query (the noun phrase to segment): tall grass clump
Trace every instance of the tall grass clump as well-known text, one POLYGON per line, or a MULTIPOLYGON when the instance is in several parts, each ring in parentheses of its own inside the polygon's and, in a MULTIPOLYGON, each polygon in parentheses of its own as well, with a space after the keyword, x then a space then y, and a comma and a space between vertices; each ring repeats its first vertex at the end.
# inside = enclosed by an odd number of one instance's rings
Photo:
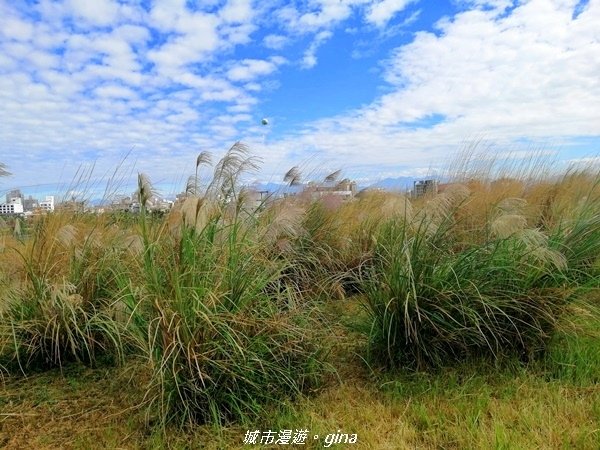
POLYGON ((69 361, 95 362, 98 355, 116 362, 122 359, 122 328, 113 319, 114 303, 110 297, 109 285, 111 281, 109 268, 118 255, 108 250, 114 236, 104 233, 94 224, 65 213, 58 213, 37 219, 27 240, 14 243, 13 247, 8 250, 15 256, 10 283, 3 292, 0 313, 0 364, 10 369, 15 368, 25 373, 31 369, 62 366, 69 361))
MULTIPOLYGON (((573 285, 569 284, 570 250, 576 248, 563 233, 563 243, 559 247, 550 232, 530 226, 525 211, 527 203, 524 199, 500 197, 486 210, 480 231, 475 238, 468 236, 469 224, 465 225, 465 211, 472 207, 468 204, 475 196, 472 183, 471 190, 455 189, 434 196, 425 202, 412 218, 397 218, 382 225, 375 234, 375 247, 369 268, 363 276, 364 304, 370 318, 370 354, 375 361, 389 367, 408 367, 422 368, 452 363, 474 356, 498 359, 507 356, 529 359, 544 352, 572 296, 573 285)), ((587 222, 583 234, 591 239, 587 222)), ((570 227, 570 233, 578 228, 570 227)))
POLYGON ((600 174, 589 171, 574 171, 569 173, 561 180, 557 184, 553 191, 553 195, 555 204, 547 207, 547 215, 552 225, 550 229, 551 237, 554 246, 565 254, 567 260, 569 275, 569 279, 581 285, 588 285, 597 287, 600 274, 600 174))
POLYGON ((543 373, 550 379, 555 379, 581 386, 596 384, 600 382, 600 311, 598 307, 599 293, 597 287, 594 292, 590 292, 583 296, 574 303, 569 313, 564 319, 564 323, 560 332, 555 335, 550 343, 549 350, 541 362, 543 373))
POLYGON ((119 294, 128 308, 131 327, 145 347, 150 371, 146 399, 148 414, 163 424, 224 423, 256 417, 267 404, 292 397, 314 385, 320 372, 319 350, 314 341, 311 310, 296 307, 296 290, 281 278, 285 268, 281 260, 268 260, 255 205, 246 201, 243 191, 239 189, 239 177, 256 164, 241 144, 235 144, 216 166, 212 179, 203 195, 196 195, 198 173, 194 176, 193 192, 175 208, 163 224, 153 225, 146 222, 143 205, 140 219, 143 247, 142 261, 124 278, 119 294))
MULTIPOLYGON (((356 282, 358 275, 369 261, 373 247, 373 233, 382 222, 396 216, 412 213, 410 203, 403 195, 377 192, 362 193, 351 201, 345 201, 336 195, 319 193, 311 198, 310 191, 297 197, 276 202, 268 207, 262 217, 268 219, 269 224, 266 228, 269 232, 267 238, 273 242, 274 257, 284 258, 288 263, 287 278, 297 285, 307 298, 341 299, 360 292, 360 283, 356 282)), ((327 176, 324 181, 332 179, 339 171, 327 176)), ((294 175, 298 178, 298 173, 290 170, 294 175)))

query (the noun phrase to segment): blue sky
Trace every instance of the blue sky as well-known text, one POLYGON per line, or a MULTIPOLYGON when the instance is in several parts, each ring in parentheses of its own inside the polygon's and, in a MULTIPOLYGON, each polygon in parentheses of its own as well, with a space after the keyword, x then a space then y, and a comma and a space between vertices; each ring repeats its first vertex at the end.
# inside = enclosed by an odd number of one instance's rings
POLYGON ((111 173, 129 155, 121 170, 124 178, 141 171, 171 190, 181 189, 200 151, 209 150, 217 157, 239 139, 263 159, 262 172, 252 175, 256 181, 278 181, 291 166, 298 165, 315 174, 341 169, 364 184, 388 177, 424 174, 444 166, 450 157, 470 142, 483 140, 489 153, 522 155, 542 149, 564 163, 598 156, 600 147, 600 0, 520 0, 310 0, 304 1, 186 0, 56 0, 20 1, 0 0, 0 159, 14 175, 0 180, 0 191, 19 186, 46 192, 56 184, 66 186, 83 171, 95 179, 111 173), (268 127, 260 124, 264 116, 270 121, 268 127))

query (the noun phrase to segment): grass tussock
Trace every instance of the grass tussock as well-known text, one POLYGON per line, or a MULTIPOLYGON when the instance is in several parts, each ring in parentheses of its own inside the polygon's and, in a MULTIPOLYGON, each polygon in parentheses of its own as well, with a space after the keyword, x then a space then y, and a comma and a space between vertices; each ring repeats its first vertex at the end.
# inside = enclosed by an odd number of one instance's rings
POLYGON ((12 269, 13 281, 6 291, 0 310, 0 364, 6 367, 15 367, 24 372, 34 368, 58 367, 69 361, 84 361, 93 364, 98 356, 119 361, 123 355, 123 328, 113 319, 116 303, 111 295, 110 287, 113 282, 110 269, 112 263, 120 258, 120 252, 116 243, 121 235, 110 228, 102 230, 106 225, 84 218, 79 219, 66 214, 42 217, 31 225, 28 238, 21 241, 2 256, 9 254, 15 263, 12 269))
MULTIPOLYGON (((127 267, 119 279, 122 283, 118 295, 127 307, 129 326, 147 357, 150 377, 146 399, 149 415, 155 415, 163 423, 223 423, 255 417, 265 405, 306 392, 318 382, 321 366, 319 356, 322 350, 315 345, 314 333, 307 332, 314 321, 310 308, 297 308, 299 294, 295 286, 284 279, 287 261, 281 258, 270 259, 263 238, 279 225, 270 220, 265 223, 260 222, 238 186, 238 177, 254 164, 243 147, 234 146, 216 165, 213 179, 203 196, 190 195, 160 224, 149 224, 141 212, 140 229, 143 250, 137 264, 127 267)), ((140 180, 140 192, 149 191, 146 180, 140 180)))
POLYGON ((415 367, 440 366, 474 356, 496 359, 515 356, 527 360, 543 354, 576 293, 598 285, 598 249, 600 233, 596 223, 600 218, 598 175, 593 173, 570 173, 547 188, 547 196, 541 208, 530 204, 526 181, 456 184, 436 196, 422 200, 413 218, 407 215, 385 222, 374 235, 376 242, 369 268, 360 279, 365 291, 364 306, 369 314, 369 322, 365 326, 371 342, 371 355, 376 362, 392 367, 415 367), (555 206, 551 199, 570 197, 574 177, 577 181, 577 192, 586 194, 576 204, 564 202, 555 206))

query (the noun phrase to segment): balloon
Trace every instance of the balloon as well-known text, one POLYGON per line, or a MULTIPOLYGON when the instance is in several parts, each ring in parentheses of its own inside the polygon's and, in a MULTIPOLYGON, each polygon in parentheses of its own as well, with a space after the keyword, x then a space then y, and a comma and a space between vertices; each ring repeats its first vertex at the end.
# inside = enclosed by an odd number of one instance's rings
POLYGON ((263 118, 261 121, 262 125, 268 125, 269 122, 268 121, 266 118, 263 118))

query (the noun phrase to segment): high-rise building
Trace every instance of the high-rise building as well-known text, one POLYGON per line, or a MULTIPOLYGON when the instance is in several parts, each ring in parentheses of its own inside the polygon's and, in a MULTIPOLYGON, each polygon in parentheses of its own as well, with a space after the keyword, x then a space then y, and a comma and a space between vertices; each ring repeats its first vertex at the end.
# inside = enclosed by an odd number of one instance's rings
POLYGON ((38 208, 38 200, 29 195, 29 197, 23 199, 23 206, 25 211, 32 211, 38 208))
POLYGON ((438 180, 432 179, 416 181, 415 180, 414 185, 413 196, 416 198, 420 197, 426 194, 437 194, 438 190, 438 180))
POLYGON ((10 191, 6 194, 6 202, 7 204, 11 202, 12 199, 16 199, 17 198, 22 200, 24 198, 22 193, 19 189, 15 189, 10 191))

